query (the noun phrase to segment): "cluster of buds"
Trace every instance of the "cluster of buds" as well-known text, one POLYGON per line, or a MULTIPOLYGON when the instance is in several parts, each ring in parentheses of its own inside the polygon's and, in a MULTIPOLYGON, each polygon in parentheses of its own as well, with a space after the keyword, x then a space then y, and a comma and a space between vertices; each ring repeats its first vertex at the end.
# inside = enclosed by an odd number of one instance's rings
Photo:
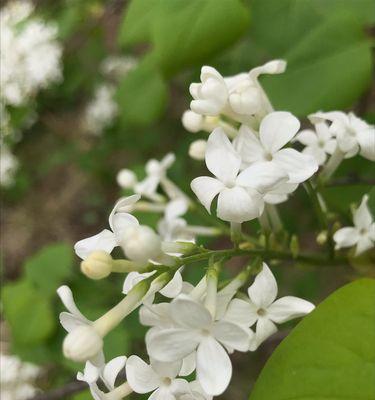
MULTIPOLYGON (((104 279, 112 273, 125 274, 122 300, 98 319, 90 321, 79 310, 67 285, 57 290, 68 311, 60 315, 61 323, 68 333, 63 344, 64 355, 72 360, 86 362, 84 371, 76 377, 88 383, 94 399, 120 400, 132 393, 150 393, 150 399, 193 400, 208 400, 223 393, 230 383, 232 372, 230 356, 234 351, 253 352, 277 331, 277 325, 310 313, 315 308, 311 302, 292 296, 277 298, 278 286, 271 270, 261 258, 291 260, 298 258, 315 263, 323 258, 300 255, 298 239, 293 235, 291 250, 270 251, 270 231, 277 232, 282 224, 275 205, 284 201, 303 183, 314 196, 317 205, 325 212, 326 206, 317 189, 317 180, 311 180, 317 173, 326 181, 338 165, 338 154, 348 158, 358 152, 369 159, 373 158, 369 144, 374 138, 374 129, 350 114, 345 125, 343 113, 316 113, 310 117, 317 130, 300 131, 300 121, 288 111, 275 111, 257 78, 262 73, 282 73, 286 65, 284 61, 277 60, 234 77, 224 78, 212 67, 202 67, 201 83, 191 84, 191 109, 184 113, 183 123, 191 132, 208 131, 209 137, 191 145, 190 152, 194 159, 204 159, 211 176, 196 177, 190 185, 201 205, 181 190, 166 174, 176 158, 170 153, 160 161, 153 159, 146 163, 145 178, 141 180, 129 169, 120 170, 117 180, 121 188, 134 193, 117 201, 109 217, 109 228, 76 243, 75 251, 82 260, 80 269, 89 279, 104 279), (135 355, 118 357, 106 363, 103 351, 103 342, 107 334, 138 308, 140 323, 150 328, 144 340, 149 359, 145 361, 135 355), (237 255, 254 256, 239 274, 228 281, 220 282, 221 272, 230 258, 237 255), (209 250, 197 243, 197 236, 229 235, 235 245, 229 249, 209 250), (196 286, 183 280, 183 271, 197 261, 207 262, 207 269, 196 286), (161 214, 155 228, 141 224, 133 214, 138 211, 161 214), (250 237, 242 232, 242 224, 258 218, 262 229, 260 237, 250 237), (185 218, 190 213, 196 213, 208 226, 190 225, 185 218), (114 259, 111 254, 114 247, 121 247, 125 259, 114 259), (350 134, 352 147, 344 149, 340 139, 350 134), (291 147, 296 141, 307 145, 302 151, 291 147), (216 216, 211 215, 212 208, 216 208, 216 216)), ((358 255, 374 246, 374 224, 365 199, 354 215, 355 228, 342 228, 332 236, 338 249, 356 245, 358 255)), ((326 230, 327 237, 334 232, 326 230)))

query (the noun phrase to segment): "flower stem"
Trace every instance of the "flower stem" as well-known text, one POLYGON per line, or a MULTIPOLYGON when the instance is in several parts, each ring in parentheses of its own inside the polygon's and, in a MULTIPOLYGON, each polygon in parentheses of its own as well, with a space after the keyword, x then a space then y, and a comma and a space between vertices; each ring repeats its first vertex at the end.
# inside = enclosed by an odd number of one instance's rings
POLYGON ((278 211, 276 206, 272 204, 266 204, 266 211, 268 215, 268 217, 272 227, 272 229, 275 233, 279 232, 283 230, 283 225, 278 211))
POLYGON ((320 179, 323 184, 324 184, 329 180, 341 163, 344 158, 345 154, 337 147, 336 149, 325 166, 320 174, 320 179))
POLYGON ((207 271, 206 277, 207 285, 207 289, 205 303, 206 308, 207 308, 214 319, 216 312, 217 287, 218 283, 218 276, 220 268, 220 263, 216 262, 212 262, 207 271))
POLYGON ((133 391, 130 386, 127 382, 126 382, 111 391, 105 394, 104 397, 107 400, 120 400, 129 395, 133 392, 133 391))

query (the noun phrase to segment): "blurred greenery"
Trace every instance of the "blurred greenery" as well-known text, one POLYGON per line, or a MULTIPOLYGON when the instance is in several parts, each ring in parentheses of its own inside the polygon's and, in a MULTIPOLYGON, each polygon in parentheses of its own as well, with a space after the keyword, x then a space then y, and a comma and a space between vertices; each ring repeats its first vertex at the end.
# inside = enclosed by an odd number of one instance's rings
MULTIPOLYGON (((11 110, 12 124, 21 128, 30 112, 38 115, 35 123, 24 129, 21 139, 12 146, 21 163, 14 186, 2 191, 3 215, 2 262, 2 304, 4 316, 11 333, 11 350, 26 360, 46 365, 49 376, 42 389, 55 388, 74 379, 75 372, 83 367, 64 360, 60 350, 64 334, 58 323, 57 314, 64 309, 54 294, 59 285, 68 284, 76 295, 78 306, 88 318, 96 318, 121 299, 122 275, 115 275, 101 282, 90 281, 81 275, 72 248, 74 242, 106 227, 107 215, 112 203, 120 194, 114 180, 119 168, 130 167, 140 175, 145 161, 151 157, 159 158, 170 150, 179 155, 170 176, 188 191, 190 180, 203 168, 185 156, 192 136, 182 129, 180 119, 183 111, 189 107, 188 84, 198 80, 201 66, 212 65, 226 76, 246 71, 271 59, 283 58, 288 61, 287 73, 260 79, 276 108, 292 111, 304 120, 308 113, 320 110, 351 109, 364 119, 374 122, 373 100, 373 26, 375 22, 375 0, 132 0, 128 1, 44 0, 37 3, 39 12, 59 24, 59 37, 64 45, 63 67, 64 81, 38 95, 36 101, 26 107, 11 110), (101 62, 110 55, 132 55, 138 59, 138 66, 116 83, 119 117, 98 137, 88 136, 81 128, 82 113, 98 85, 105 81, 100 69, 101 62)), ((297 264, 297 268, 275 268, 282 290, 318 302, 344 283, 363 273, 356 265, 351 271, 319 269, 297 264)), ((326 187, 322 193, 329 206, 332 220, 350 221, 350 205, 358 204, 363 194, 370 191, 372 183, 357 184, 374 178, 374 165, 359 156, 344 162, 335 176, 335 180, 349 179, 344 185, 326 187)), ((306 194, 300 189, 288 203, 280 206, 281 215, 290 233, 309 233, 300 238, 301 245, 319 251, 315 242, 318 227, 306 194)), ((142 340, 144 332, 135 314, 109 335, 106 347, 108 357, 144 351, 142 340)), ((300 351, 292 335, 270 361, 272 377, 262 377, 253 399, 271 399, 270 388, 276 393, 278 368, 288 372, 296 355, 287 351, 300 351)), ((249 355, 235 360, 242 367, 238 378, 223 399, 245 399, 268 355, 266 349, 258 356, 249 355)), ((330 319, 324 315, 336 298, 352 311, 348 296, 364 297, 361 284, 345 288, 323 303, 322 309, 295 331, 295 336, 305 330, 318 331, 330 319)), ((197 281, 205 265, 186 271, 186 277, 193 282, 197 281)), ((155 216, 140 214, 139 218, 145 223, 155 225, 155 216)), ((87 391, 74 396, 75 400, 91 398, 87 391)), ((375 194, 373 188, 369 202, 375 212, 375 194)), ((257 233, 260 227, 255 222, 250 224, 251 233, 257 233)), ((295 385, 292 373, 284 385, 295 385)), ((238 269, 237 260, 230 265, 231 273, 238 269)), ((311 354, 323 350, 311 346, 311 354)), ((361 321, 353 320, 356 326, 361 326, 361 321)), ((214 246, 223 245, 221 238, 214 246)), ((199 133, 194 138, 205 137, 199 133)))

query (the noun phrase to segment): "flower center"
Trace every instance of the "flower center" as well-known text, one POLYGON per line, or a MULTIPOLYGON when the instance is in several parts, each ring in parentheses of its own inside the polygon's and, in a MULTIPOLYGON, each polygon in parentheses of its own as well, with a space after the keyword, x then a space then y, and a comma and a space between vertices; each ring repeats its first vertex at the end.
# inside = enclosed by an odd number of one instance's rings
POLYGON ((170 386, 172 382, 172 379, 168 377, 164 377, 162 381, 165 386, 170 386))
POLYGON ((265 152, 263 156, 266 161, 272 161, 273 157, 273 155, 271 153, 265 152))
POLYGON ((323 148, 324 147, 324 143, 321 139, 319 142, 318 140, 318 147, 323 148))
POLYGON ((202 329, 201 332, 202 335, 205 336, 210 336, 210 330, 208 329, 202 329))
POLYGON ((265 316, 266 314, 266 310, 262 308, 258 309, 257 312, 258 316, 265 316))
POLYGON ((360 235, 364 236, 368 234, 368 230, 365 228, 363 228, 359 231, 360 235))

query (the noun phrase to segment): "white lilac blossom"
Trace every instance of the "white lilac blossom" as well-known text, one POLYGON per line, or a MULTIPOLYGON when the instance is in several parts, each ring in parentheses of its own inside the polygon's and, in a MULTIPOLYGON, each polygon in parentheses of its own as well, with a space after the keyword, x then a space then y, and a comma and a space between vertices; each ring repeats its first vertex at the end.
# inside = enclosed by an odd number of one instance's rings
POLYGON ((23 362, 17 356, 0 353, 0 396, 2 400, 26 400, 35 396, 38 391, 35 385, 35 380, 41 375, 41 368, 31 363, 23 362))
POLYGON ((192 142, 189 148, 189 152, 188 153, 191 158, 198 160, 204 160, 207 143, 207 141, 202 139, 192 142))
POLYGON ((101 70, 102 74, 108 77, 113 79, 118 80, 123 77, 136 67, 138 62, 136 58, 131 56, 119 56, 114 55, 106 58, 101 64, 101 70))
POLYGON ((111 124, 118 113, 118 106, 114 99, 115 87, 110 84, 103 84, 96 89, 96 90, 93 98, 87 106, 83 119, 83 126, 84 130, 93 135, 100 135, 106 127, 107 128, 111 124))
POLYGON ((134 391, 134 392, 143 394, 153 392, 148 399, 155 400, 178 400, 180 395, 188 394, 191 392, 189 384, 185 379, 178 378, 182 365, 181 361, 163 363, 152 359, 149 365, 137 356, 134 355, 130 356, 126 364, 126 373, 129 385, 134 391))
POLYGON ((9 148, 5 144, 1 144, 0 153, 0 185, 4 187, 9 187, 13 185, 15 177, 16 172, 19 164, 17 159, 12 153, 9 148))
POLYGON ((333 238, 336 244, 336 249, 338 249, 355 246, 355 255, 357 256, 374 247, 375 239, 375 223, 368 206, 369 197, 366 194, 362 199, 360 206, 353 212, 353 217, 354 227, 344 227, 335 232, 333 238))
POLYGON ((267 265, 263 263, 262 271, 256 277, 253 284, 248 289, 248 294, 249 298, 245 300, 236 298, 231 301, 225 314, 224 319, 245 327, 250 327, 256 324, 255 335, 255 340, 250 343, 250 350, 254 350, 265 340, 278 330, 276 325, 305 315, 311 312, 314 308, 313 304, 305 300, 292 296, 286 296, 276 300, 278 290, 277 283, 271 271, 267 265))
POLYGON ((182 294, 170 303, 170 314, 174 324, 173 328, 164 329, 152 328, 146 337, 147 347, 150 356, 162 362, 175 362, 181 360, 196 351, 196 364, 197 378, 204 391, 211 395, 218 395, 225 391, 230 381, 232 373, 232 366, 226 348, 242 351, 248 351, 253 332, 251 330, 232 322, 223 320, 215 321, 209 310, 204 305, 188 296, 182 294))
POLYGON ((310 129, 302 130, 296 135, 295 140, 299 142, 305 146, 302 152, 309 155, 313 156, 315 158, 319 165, 323 165, 326 162, 328 155, 332 155, 336 148, 337 143, 332 131, 329 127, 327 123, 323 122, 319 122, 315 124, 315 130, 310 129))
POLYGON ((48 23, 33 15, 34 7, 31 1, 12 1, 0 9, 1 41, 1 62, 0 85, 1 97, 5 104, 15 106, 23 105, 40 90, 61 79, 61 63, 62 47, 57 41, 57 26, 52 23, 48 23))
POLYGON ((375 127, 371 125, 359 118, 353 113, 346 114, 340 111, 332 111, 330 112, 319 112, 309 116, 310 120, 315 121, 327 121, 331 123, 330 128, 332 134, 336 136, 338 148, 347 158, 352 157, 359 153, 361 156, 375 162, 375 127))
POLYGON ((263 195, 274 188, 287 179, 283 169, 278 168, 269 162, 264 162, 256 165, 252 165, 240 172, 242 161, 241 157, 235 149, 224 132, 221 128, 216 128, 208 138, 205 159, 207 167, 215 177, 209 177, 205 176, 196 178, 191 182, 191 188, 209 213, 213 199, 218 195, 217 208, 217 216, 223 220, 237 223, 241 223, 258 217, 262 214, 264 205, 263 195))
POLYGON ((222 114, 240 122, 252 123, 265 115, 272 110, 267 96, 258 81, 258 77, 262 74, 278 74, 284 72, 286 65, 285 61, 281 60, 274 60, 260 67, 255 68, 248 73, 242 73, 231 77, 225 78, 214 68, 207 66, 202 67, 201 74, 201 83, 192 83, 189 89, 193 99, 190 105, 192 111, 197 114, 209 116, 218 116, 222 114))

